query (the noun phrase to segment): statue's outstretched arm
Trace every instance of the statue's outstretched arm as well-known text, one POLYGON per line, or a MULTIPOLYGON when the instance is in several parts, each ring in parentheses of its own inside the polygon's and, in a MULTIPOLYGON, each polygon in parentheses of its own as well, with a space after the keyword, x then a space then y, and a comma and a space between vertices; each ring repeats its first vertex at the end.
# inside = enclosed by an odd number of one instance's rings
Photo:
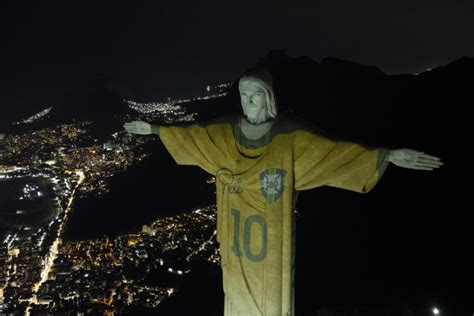
MULTIPOLYGON (((223 162, 227 157, 225 153, 225 148, 226 144, 223 136, 218 141, 209 134, 207 127, 196 123, 192 123, 165 125, 155 125, 142 121, 133 121, 124 123, 124 129, 130 133, 142 135, 149 135, 153 134, 158 135, 164 146, 178 165, 193 165, 201 168, 213 175, 221 168, 223 162)), ((225 125, 220 123, 220 131, 216 132, 214 130, 215 135, 222 135, 225 125)))
POLYGON ((159 136, 159 125, 153 125, 143 121, 130 121, 132 122, 128 122, 124 123, 123 127, 130 133, 142 135, 146 135, 155 134, 159 136))
POLYGON ((403 149, 390 150, 389 154, 387 157, 388 161, 400 167, 411 169, 431 171, 438 168, 443 165, 443 163, 440 158, 426 154, 415 150, 403 148, 403 149))

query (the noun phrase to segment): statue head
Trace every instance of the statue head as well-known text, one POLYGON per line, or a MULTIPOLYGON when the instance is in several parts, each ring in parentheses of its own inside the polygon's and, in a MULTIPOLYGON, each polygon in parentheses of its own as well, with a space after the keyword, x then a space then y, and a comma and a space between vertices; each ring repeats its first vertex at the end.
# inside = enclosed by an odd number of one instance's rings
POLYGON ((269 71, 263 68, 257 68, 249 71, 242 76, 239 81, 239 88, 241 103, 244 115, 249 122, 253 124, 259 124, 270 120, 276 117, 277 113, 275 99, 272 86, 272 77, 269 71))

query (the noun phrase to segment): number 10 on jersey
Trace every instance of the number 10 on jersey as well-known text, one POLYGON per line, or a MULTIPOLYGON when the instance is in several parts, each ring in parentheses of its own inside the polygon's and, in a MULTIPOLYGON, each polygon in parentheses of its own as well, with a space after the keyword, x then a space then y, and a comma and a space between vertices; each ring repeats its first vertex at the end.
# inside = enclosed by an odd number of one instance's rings
POLYGON ((252 262, 259 262, 266 258, 267 250, 267 223, 264 217, 257 215, 251 215, 246 218, 244 222, 243 247, 243 253, 241 248, 240 227, 241 212, 236 209, 231 209, 233 225, 233 237, 231 250, 236 256, 240 257, 244 255, 252 262), (251 243, 254 238, 259 238, 261 243, 259 252, 253 254, 251 247, 251 243), (254 224, 260 226, 261 236, 252 236, 252 227, 254 224))

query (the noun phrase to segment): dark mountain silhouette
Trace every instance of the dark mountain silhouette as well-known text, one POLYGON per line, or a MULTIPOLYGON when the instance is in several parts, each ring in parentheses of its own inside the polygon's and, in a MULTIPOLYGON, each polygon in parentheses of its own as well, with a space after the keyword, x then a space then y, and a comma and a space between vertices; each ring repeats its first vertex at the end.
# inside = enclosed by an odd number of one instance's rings
MULTIPOLYGON (((84 121, 89 121, 93 123, 87 126, 91 137, 99 139, 100 141, 108 139, 112 133, 122 129, 124 117, 137 114, 131 110, 118 93, 108 88, 107 85, 94 81, 90 83, 83 83, 77 87, 71 88, 65 92, 62 96, 57 98, 56 103, 46 117, 34 123, 9 126, 3 129, 8 133, 23 133, 41 128, 52 127, 60 124, 84 121)), ((20 117, 23 119, 36 113, 34 112, 20 117)))
POLYGON ((100 122, 106 122, 112 117, 116 115, 123 115, 130 112, 131 113, 128 107, 122 100, 118 94, 103 87, 95 86, 85 86, 80 88, 70 91, 65 94, 61 103, 56 108, 52 115, 53 119, 58 122, 66 122, 74 120, 80 121, 83 120, 88 120, 100 122))
POLYGON ((85 85, 77 89, 72 90, 65 94, 61 103, 52 110, 51 117, 52 122, 56 123, 63 123, 75 121, 89 121, 93 122, 90 126, 93 137, 101 139, 107 139, 112 133, 122 129, 123 120, 126 115, 133 115, 135 114, 122 99, 119 94, 102 86, 92 85, 85 85))

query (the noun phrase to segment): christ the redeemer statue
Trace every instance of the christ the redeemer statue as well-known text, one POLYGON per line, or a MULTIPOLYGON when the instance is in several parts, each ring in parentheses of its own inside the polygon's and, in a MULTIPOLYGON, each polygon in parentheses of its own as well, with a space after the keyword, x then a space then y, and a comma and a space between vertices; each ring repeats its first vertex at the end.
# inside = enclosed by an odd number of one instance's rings
POLYGON ((311 189, 323 186, 331 186, 363 193, 369 192, 381 177, 389 162, 401 167, 422 170, 433 170, 443 165, 439 158, 409 149, 368 148, 352 142, 336 141, 317 133, 308 123, 277 114, 271 74, 264 69, 255 69, 246 73, 239 81, 239 88, 243 115, 233 116, 206 124, 195 123, 184 126, 168 126, 152 125, 142 121, 126 122, 123 127, 129 132, 142 135, 157 134, 178 165, 197 165, 216 177, 217 217, 217 239, 220 245, 221 264, 225 297, 225 315, 294 315, 294 273, 295 225, 294 212, 298 191, 311 189))

